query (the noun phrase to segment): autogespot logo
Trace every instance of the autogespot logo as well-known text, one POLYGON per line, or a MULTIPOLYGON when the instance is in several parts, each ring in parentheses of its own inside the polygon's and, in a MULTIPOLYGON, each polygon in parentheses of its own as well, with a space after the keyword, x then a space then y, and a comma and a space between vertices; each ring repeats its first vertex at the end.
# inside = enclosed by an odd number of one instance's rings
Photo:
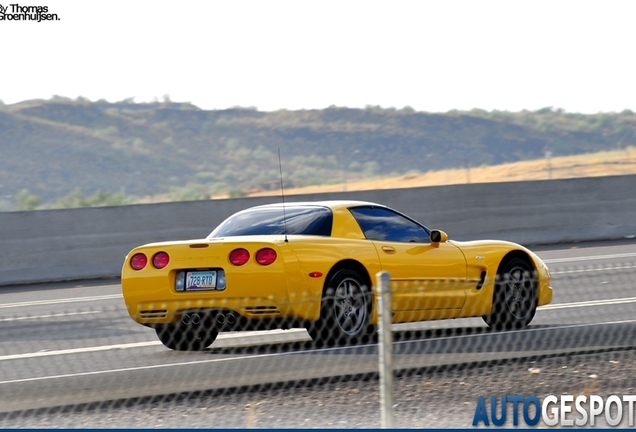
POLYGON ((48 6, 24 6, 17 3, 13 3, 6 6, 0 5, 0 21, 35 21, 39 22, 44 21, 59 21, 60 19, 56 13, 49 13, 48 6))
POLYGON ((610 396, 605 399, 597 395, 585 396, 561 395, 560 398, 554 395, 550 395, 544 398, 542 403, 537 396, 503 395, 498 398, 494 396, 490 396, 490 409, 488 409, 486 401, 481 394, 478 399, 472 426, 503 426, 512 421, 512 425, 519 426, 521 419, 528 426, 536 426, 541 419, 548 426, 595 426, 599 417, 603 417, 608 426, 618 426, 627 415, 629 427, 634 426, 634 403, 636 399, 636 395, 610 396), (512 419, 507 414, 510 407, 512 419))

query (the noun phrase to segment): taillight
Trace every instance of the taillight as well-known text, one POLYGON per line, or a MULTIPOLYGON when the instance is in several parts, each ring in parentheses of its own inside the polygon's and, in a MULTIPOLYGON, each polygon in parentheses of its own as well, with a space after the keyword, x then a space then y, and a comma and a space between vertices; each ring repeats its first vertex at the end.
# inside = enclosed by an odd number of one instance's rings
POLYGON ((136 270, 140 270, 144 268, 147 264, 148 260, 145 254, 141 253, 137 253, 131 258, 130 263, 131 267, 136 270))
POLYGON ((259 250, 256 254, 256 260, 259 264, 264 265, 270 265, 276 260, 277 256, 276 252, 270 248, 264 248, 259 250))
POLYGON ((231 263, 237 266, 239 266, 243 265, 248 262, 250 256, 249 252, 245 249, 241 248, 233 250, 230 254, 229 259, 231 263))
POLYGON ((169 262, 169 255, 165 252, 162 251, 155 254, 153 258, 153 266, 158 269, 162 269, 162 268, 166 267, 169 262))

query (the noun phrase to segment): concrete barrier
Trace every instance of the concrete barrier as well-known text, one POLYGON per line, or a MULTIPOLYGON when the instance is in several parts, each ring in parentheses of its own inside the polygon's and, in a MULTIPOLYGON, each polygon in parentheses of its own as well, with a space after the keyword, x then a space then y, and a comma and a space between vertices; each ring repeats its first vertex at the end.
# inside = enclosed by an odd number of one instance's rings
MULTIPOLYGON (((488 239, 508 240, 527 245, 618 239, 636 235, 636 175, 573 179, 475 184, 287 196, 286 201, 337 199, 356 199, 382 203, 408 214, 428 226, 446 231, 451 239, 461 240, 488 239)), ((252 206, 280 201, 280 196, 139 205, 113 207, 0 213, 0 285, 108 277, 117 277, 127 252, 137 245, 158 241, 201 238, 207 236, 217 224, 236 211, 252 206)))

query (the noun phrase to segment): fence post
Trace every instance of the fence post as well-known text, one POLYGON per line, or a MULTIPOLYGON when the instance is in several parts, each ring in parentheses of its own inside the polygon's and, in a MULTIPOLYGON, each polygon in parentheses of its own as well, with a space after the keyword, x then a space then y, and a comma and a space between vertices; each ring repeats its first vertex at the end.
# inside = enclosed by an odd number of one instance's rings
POLYGON ((381 428, 394 428, 393 405, 393 376, 392 353, 392 331, 391 327, 392 317, 391 310, 390 273, 383 271, 376 274, 376 292, 378 316, 379 348, 379 366, 380 388, 381 420, 381 428))

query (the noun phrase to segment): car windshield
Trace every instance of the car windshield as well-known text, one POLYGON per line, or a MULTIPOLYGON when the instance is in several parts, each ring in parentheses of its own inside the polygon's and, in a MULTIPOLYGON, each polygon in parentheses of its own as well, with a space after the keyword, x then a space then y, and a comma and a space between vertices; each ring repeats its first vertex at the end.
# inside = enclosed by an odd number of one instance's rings
POLYGON ((284 210, 282 206, 278 207, 263 207, 250 209, 239 212, 231 216, 219 225, 207 238, 213 238, 234 236, 255 235, 290 234, 297 234, 327 236, 331 235, 333 216, 330 208, 319 206, 286 206, 284 210))

